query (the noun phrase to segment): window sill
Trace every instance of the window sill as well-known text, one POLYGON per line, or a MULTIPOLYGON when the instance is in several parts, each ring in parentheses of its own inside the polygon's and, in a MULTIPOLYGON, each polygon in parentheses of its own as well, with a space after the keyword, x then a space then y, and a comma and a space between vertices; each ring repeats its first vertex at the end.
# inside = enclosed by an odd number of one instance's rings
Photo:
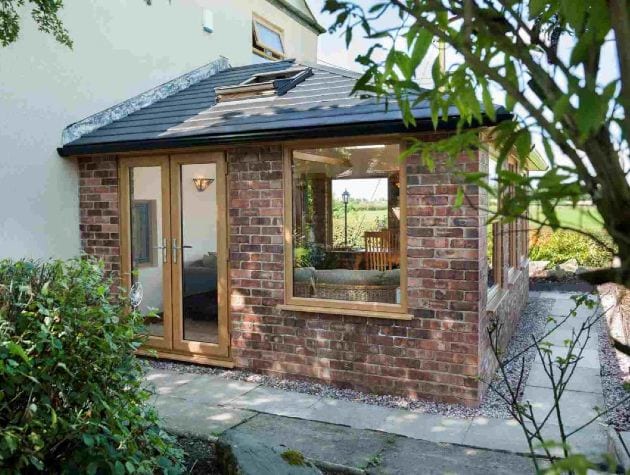
POLYGON ((508 293, 507 289, 503 288, 499 288, 499 289, 495 291, 488 301, 486 305, 486 311, 491 314, 495 313, 505 297, 508 293))
POLYGON ((356 316, 360 317, 377 318, 395 320, 403 320, 408 321, 413 319, 413 315, 404 313, 383 312, 360 309, 347 309, 297 305, 281 304, 276 307, 284 311, 291 311, 311 313, 318 313, 338 315, 356 316))

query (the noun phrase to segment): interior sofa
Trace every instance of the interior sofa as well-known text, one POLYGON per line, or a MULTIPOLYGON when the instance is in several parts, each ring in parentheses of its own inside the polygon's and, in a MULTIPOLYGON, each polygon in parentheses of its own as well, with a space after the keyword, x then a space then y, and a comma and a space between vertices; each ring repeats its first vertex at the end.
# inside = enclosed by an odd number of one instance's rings
POLYGON ((400 269, 381 271, 373 270, 323 269, 316 269, 312 267, 294 268, 293 282, 294 286, 294 296, 352 301, 363 301, 387 303, 396 303, 397 297, 397 290, 400 286, 400 269))

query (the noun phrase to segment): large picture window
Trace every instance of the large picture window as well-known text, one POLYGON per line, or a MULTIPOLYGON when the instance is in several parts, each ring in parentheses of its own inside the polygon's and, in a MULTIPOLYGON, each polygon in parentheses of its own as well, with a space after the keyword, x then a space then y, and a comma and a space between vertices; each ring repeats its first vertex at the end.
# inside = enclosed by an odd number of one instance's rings
POLYGON ((349 308, 370 308, 377 311, 405 311, 406 302, 405 253, 404 245, 406 228, 404 204, 405 177, 398 159, 401 150, 397 143, 287 150, 287 202, 291 204, 286 216, 290 227, 286 234, 290 255, 288 261, 288 300, 293 303, 314 306, 349 308))

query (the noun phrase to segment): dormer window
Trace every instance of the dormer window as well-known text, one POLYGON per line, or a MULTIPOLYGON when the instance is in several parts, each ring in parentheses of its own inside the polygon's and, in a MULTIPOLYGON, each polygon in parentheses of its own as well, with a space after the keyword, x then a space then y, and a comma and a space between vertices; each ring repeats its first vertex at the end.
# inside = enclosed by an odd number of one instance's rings
POLYGON ((264 97, 272 96, 276 95, 281 96, 313 74, 311 68, 298 67, 277 71, 258 73, 252 76, 238 85, 217 87, 215 89, 215 93, 217 97, 217 102, 223 102, 264 97))
POLYGON ((273 25, 260 17, 254 16, 252 24, 252 36, 253 52, 257 61, 270 61, 281 60, 285 58, 285 51, 283 41, 283 33, 281 29, 273 25))

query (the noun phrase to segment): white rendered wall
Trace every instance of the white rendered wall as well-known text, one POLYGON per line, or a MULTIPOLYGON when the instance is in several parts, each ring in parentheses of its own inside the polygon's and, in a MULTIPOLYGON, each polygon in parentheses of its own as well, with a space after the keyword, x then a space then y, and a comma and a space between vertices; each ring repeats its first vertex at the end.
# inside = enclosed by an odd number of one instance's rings
POLYGON ((16 43, 0 50, 0 257, 69 257, 79 254, 78 195, 78 179, 75 161, 58 157, 56 150, 64 127, 207 63, 222 55, 227 57, 233 66, 249 64, 252 58, 251 41, 251 21, 253 12, 284 29, 285 46, 289 57, 316 62, 317 34, 264 0, 171 0, 155 0, 150 8, 141 0, 66 0, 62 17, 75 43, 73 51, 59 44, 51 36, 38 32, 25 9, 20 38, 16 43), (211 9, 214 17, 214 33, 208 33, 202 30, 202 8, 211 9))

